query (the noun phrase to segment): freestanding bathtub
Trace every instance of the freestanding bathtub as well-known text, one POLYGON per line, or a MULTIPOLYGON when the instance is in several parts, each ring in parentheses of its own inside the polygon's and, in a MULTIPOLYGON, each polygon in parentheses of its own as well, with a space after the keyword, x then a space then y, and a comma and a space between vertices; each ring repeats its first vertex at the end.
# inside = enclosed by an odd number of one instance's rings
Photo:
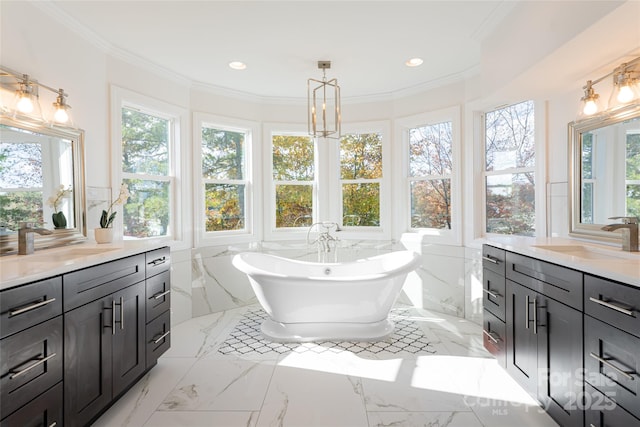
POLYGON ((397 251, 373 257, 345 263, 317 263, 294 260, 256 252, 244 252, 233 257, 233 265, 247 275, 259 302, 269 317, 261 326, 262 333, 270 340, 296 342, 331 340, 375 340, 383 338, 393 331, 395 325, 387 317, 400 292, 407 274, 417 268, 420 262, 419 256, 411 251, 397 251))

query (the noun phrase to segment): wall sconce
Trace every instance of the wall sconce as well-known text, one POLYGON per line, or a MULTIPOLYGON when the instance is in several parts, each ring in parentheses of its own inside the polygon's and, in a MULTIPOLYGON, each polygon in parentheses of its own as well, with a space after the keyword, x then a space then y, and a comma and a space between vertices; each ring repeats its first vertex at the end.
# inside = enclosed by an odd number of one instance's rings
POLYGON ((331 61, 318 61, 318 68, 323 70, 323 77, 322 81, 311 78, 308 79, 308 134, 314 137, 334 138, 337 139, 341 138, 341 117, 340 94, 340 88, 335 78, 327 81, 326 76, 326 70, 331 67, 331 61), (322 113, 318 119, 318 112, 322 113))
POLYGON ((14 105, 9 107, 3 105, 3 110, 9 110, 15 116, 21 115, 28 119, 45 122, 51 124, 65 125, 69 126, 71 122, 68 110, 71 108, 66 102, 67 95, 63 89, 55 89, 30 78, 29 75, 16 72, 3 66, 0 66, 0 87, 4 89, 13 90, 16 86, 14 105), (56 96, 50 116, 50 120, 43 118, 40 106, 39 97, 39 88, 43 88, 56 94, 56 96), (8 79, 12 79, 12 81, 5 81, 8 79))
POLYGON ((624 63, 617 67, 611 72, 595 80, 588 80, 584 88, 584 95, 581 99, 580 109, 578 113, 579 118, 589 117, 607 110, 615 109, 640 99, 640 81, 632 75, 636 74, 640 76, 640 56, 629 62, 624 63), (599 96, 592 87, 596 84, 613 75, 613 89, 607 106, 603 108, 599 96))

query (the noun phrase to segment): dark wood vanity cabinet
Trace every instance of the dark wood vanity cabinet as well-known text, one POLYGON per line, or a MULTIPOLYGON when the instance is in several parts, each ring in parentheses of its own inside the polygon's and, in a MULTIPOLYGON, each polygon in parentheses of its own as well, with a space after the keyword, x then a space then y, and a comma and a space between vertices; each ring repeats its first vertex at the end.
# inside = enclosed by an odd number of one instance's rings
POLYGON ((483 340, 485 348, 496 358, 502 367, 506 367, 505 314, 506 283, 505 274, 505 251, 484 244, 482 253, 483 261, 483 305, 484 309, 483 320, 483 340))
POLYGON ((1 376, 0 427, 17 426, 85 426, 92 422, 156 363, 159 356, 170 347, 170 256, 169 247, 108 262, 38 282, 2 291, 0 300, 1 376))

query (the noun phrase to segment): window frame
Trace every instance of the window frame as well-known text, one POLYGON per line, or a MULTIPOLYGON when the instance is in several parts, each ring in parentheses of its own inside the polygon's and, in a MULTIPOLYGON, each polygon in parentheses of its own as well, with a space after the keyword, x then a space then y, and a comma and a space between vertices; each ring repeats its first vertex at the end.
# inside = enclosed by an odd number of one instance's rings
POLYGON ((461 110, 459 106, 455 106, 434 111, 401 118, 396 121, 396 139, 401 142, 400 168, 399 183, 401 202, 396 204, 396 215, 398 225, 402 232, 406 232, 420 236, 424 242, 458 246, 462 245, 462 191, 461 182, 462 172, 461 149, 461 110), (451 229, 425 228, 411 228, 411 183, 416 180, 410 176, 409 161, 410 138, 409 133, 411 129, 442 123, 451 121, 452 141, 452 168, 450 176, 451 190, 451 229))
MULTIPOLYGON (((122 238, 128 240, 139 240, 167 242, 174 249, 182 249, 191 247, 191 240, 184 219, 190 217, 189 209, 190 182, 188 178, 183 177, 182 170, 188 170, 187 158, 184 154, 188 148, 188 136, 186 122, 188 113, 186 109, 112 84, 111 89, 111 124, 112 154, 112 170, 111 193, 110 198, 117 197, 117 193, 123 180, 131 177, 169 182, 169 200, 170 217, 168 229, 168 235, 136 239, 122 238), (132 109, 170 121, 170 138, 168 151, 169 161, 169 171, 166 178, 153 175, 126 173, 122 169, 122 108, 132 109)), ((123 236, 123 209, 121 205, 113 207, 118 214, 114 223, 115 235, 123 236)))
POLYGON ((535 229, 532 238, 541 237, 548 235, 547 222, 548 224, 546 205, 547 182, 546 165, 546 136, 544 131, 546 127, 546 102, 531 98, 502 104, 496 107, 488 107, 479 114, 479 149, 480 153, 479 160, 480 181, 475 188, 480 192, 481 196, 479 228, 479 236, 495 237, 502 236, 529 237, 521 235, 515 235, 487 232, 486 197, 486 176, 497 175, 524 173, 524 169, 530 169, 534 174, 535 190, 534 199, 535 206, 534 211, 534 224, 535 229), (534 147, 535 165, 530 168, 511 168, 488 172, 486 168, 486 113, 516 105, 528 101, 533 102, 534 112, 534 147))
POLYGON ((260 192, 256 190, 255 178, 259 176, 260 139, 259 124, 253 121, 232 118, 199 112, 193 112, 193 139, 194 143, 193 152, 194 208, 193 214, 195 242, 196 247, 251 242, 259 240, 261 233, 255 210, 259 205, 260 192), (202 129, 204 125, 208 127, 228 131, 245 133, 244 173, 245 177, 242 181, 245 186, 245 227, 241 230, 223 230, 206 232, 206 227, 204 191, 206 182, 229 182, 237 180, 213 180, 202 178, 202 129))

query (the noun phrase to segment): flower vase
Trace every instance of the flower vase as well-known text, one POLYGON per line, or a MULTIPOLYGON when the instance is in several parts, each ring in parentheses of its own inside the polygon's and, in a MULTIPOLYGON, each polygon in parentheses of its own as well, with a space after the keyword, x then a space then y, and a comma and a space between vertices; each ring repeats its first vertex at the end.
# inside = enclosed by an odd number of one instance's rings
POLYGON ((113 228, 96 228, 94 231, 94 236, 97 243, 111 243, 113 240, 113 228))
POLYGON ((53 213, 52 216, 52 221, 54 225, 55 229, 65 229, 67 225, 67 221, 65 216, 63 212, 59 211, 60 212, 53 213))

